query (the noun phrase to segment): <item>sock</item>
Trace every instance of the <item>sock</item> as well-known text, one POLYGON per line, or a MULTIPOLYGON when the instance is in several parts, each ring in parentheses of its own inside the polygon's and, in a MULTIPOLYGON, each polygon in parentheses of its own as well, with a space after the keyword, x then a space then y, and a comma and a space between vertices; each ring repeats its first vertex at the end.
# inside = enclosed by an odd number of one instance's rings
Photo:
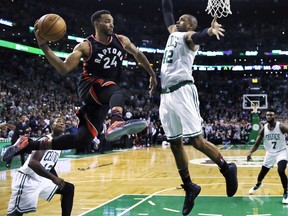
POLYGON ((190 176, 189 170, 188 167, 182 170, 179 170, 179 173, 181 177, 182 181, 184 184, 188 184, 192 182, 190 176))
POLYGON ((227 167, 227 162, 226 162, 221 154, 220 153, 216 161, 215 162, 218 166, 220 168, 221 172, 225 172, 227 167))
POLYGON ((117 110, 112 110, 111 113, 111 124, 112 124, 116 121, 123 121, 123 118, 121 112, 117 110))

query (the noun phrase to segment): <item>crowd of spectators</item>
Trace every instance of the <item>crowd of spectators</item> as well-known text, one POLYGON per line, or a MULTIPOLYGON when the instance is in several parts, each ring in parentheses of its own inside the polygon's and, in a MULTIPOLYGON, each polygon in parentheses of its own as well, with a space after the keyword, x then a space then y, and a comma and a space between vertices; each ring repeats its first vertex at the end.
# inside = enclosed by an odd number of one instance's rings
MULTIPOLYGON (((127 36, 137 45, 164 49, 168 33, 165 27, 161 11, 161 1, 157 3, 148 1, 142 2, 137 9, 138 2, 123 5, 118 1, 112 1, 110 4, 103 1, 97 3, 88 0, 86 4, 81 4, 82 2, 75 0, 66 5, 67 1, 54 1, 34 0, 28 1, 14 0, 12 1, 4 1, 0 10, 1 18, 12 21, 15 25, 12 27, 8 27, 2 32, 1 39, 13 39, 14 42, 21 42, 27 45, 36 45, 34 37, 29 28, 33 26, 35 21, 45 14, 51 12, 60 14, 65 20, 67 24, 67 34, 84 38, 92 34, 93 30, 90 20, 90 16, 97 10, 102 9, 107 9, 111 11, 115 20, 115 32, 123 34, 127 36), (86 7, 90 3, 92 7, 86 7), (10 32, 14 33, 12 36, 10 32)), ((208 41, 201 49, 204 50, 231 50, 235 51, 252 50, 267 52, 275 48, 285 50, 288 46, 287 37, 288 21, 285 10, 280 3, 268 5, 263 4, 259 5, 251 1, 248 5, 240 3, 236 5, 232 2, 231 4, 233 15, 219 21, 223 25, 226 30, 225 39, 215 43, 215 40, 208 41)), ((183 13, 193 13, 198 19, 198 25, 200 30, 210 25, 211 20, 211 16, 205 12, 205 2, 193 5, 186 2, 180 3, 182 9, 178 9, 177 4, 175 0, 175 14, 178 16, 183 13)), ((64 39, 66 43, 57 43, 57 50, 71 50, 77 42, 64 39), (65 46, 67 42, 70 46, 65 46)))
MULTIPOLYGON (((0 122, 6 122, 12 125, 18 121, 18 117, 24 113, 28 116, 31 127, 31 137, 38 137, 49 130, 49 121, 52 117, 61 115, 66 117, 68 132, 74 134, 77 121, 75 114, 80 105, 75 88, 82 68, 78 69, 66 76, 59 75, 48 63, 44 57, 11 50, 4 48, 0 48, 0 72, 1 76, 0 85, 0 122)), ((222 71, 218 72, 196 72, 192 75, 194 75, 199 92, 201 112, 204 121, 203 130, 206 138, 217 144, 246 143, 251 129, 251 110, 244 110, 242 106, 243 94, 252 93, 268 94, 268 105, 277 110, 280 120, 287 123, 288 116, 287 103, 288 92, 287 88, 288 80, 285 76, 277 76, 260 71, 256 76, 261 79, 261 89, 257 92, 252 92, 249 79, 243 76, 243 72, 222 71)), ((288 47, 287 33, 288 21, 284 16, 280 23, 277 18, 277 13, 270 11, 269 19, 263 19, 265 12, 259 12, 246 11, 251 15, 241 16, 242 12, 236 13, 233 17, 233 25, 231 18, 223 19, 227 33, 225 39, 216 43, 212 40, 202 47, 201 50, 231 50, 236 51, 247 50, 270 51, 275 48, 283 49, 288 47), (250 21, 252 16, 254 22, 250 21)), ((0 11, 1 17, 14 22, 17 26, 5 28, 0 38, 27 45, 36 46, 33 33, 29 32, 29 26, 33 26, 35 20, 44 14, 52 11, 62 15, 67 23, 69 35, 86 37, 93 32, 89 21, 91 13, 67 7, 58 7, 55 1, 26 1, 15 0, 13 1, 4 1, 0 11)), ((125 118, 140 118, 147 119, 149 126, 145 132, 140 135, 146 144, 153 145, 165 137, 159 121, 158 111, 160 96, 160 84, 153 98, 148 97, 148 77, 138 65, 123 68, 122 76, 123 80, 121 84, 127 91, 126 112, 125 118)), ((168 35, 163 23, 160 11, 154 16, 137 17, 134 13, 128 14, 115 13, 115 31, 128 36, 136 45, 158 48, 163 48, 168 35)), ((59 43, 52 43, 52 47, 60 51, 70 52, 77 42, 64 39, 59 43)), ((208 64, 235 62, 232 57, 226 58, 200 57, 196 62, 200 64, 204 62, 208 64)), ((161 63, 161 55, 146 54, 155 67, 161 63)), ((11 127, 1 126, 0 138, 8 138, 11 134, 11 127)), ((210 22, 210 16, 204 16, 199 23, 200 28, 210 22)), ((280 63, 287 63, 285 59, 281 58, 272 61, 280 63)), ((248 60, 255 63, 260 59, 256 58, 248 60)), ((260 113, 261 119, 264 119, 263 113, 260 113)), ((266 57, 265 61, 269 62, 271 60, 266 57)), ((195 16, 202 16, 203 12, 195 16)))

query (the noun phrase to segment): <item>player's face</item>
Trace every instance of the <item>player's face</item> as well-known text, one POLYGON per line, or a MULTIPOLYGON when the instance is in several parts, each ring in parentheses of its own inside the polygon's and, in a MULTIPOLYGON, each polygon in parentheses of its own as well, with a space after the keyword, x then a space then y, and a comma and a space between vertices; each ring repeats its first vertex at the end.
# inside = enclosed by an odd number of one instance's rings
POLYGON ((191 30, 192 21, 190 16, 188 15, 182 15, 176 23, 176 25, 177 31, 181 32, 185 32, 189 30, 189 29, 191 30))
POLYGON ((114 28, 114 21, 113 17, 109 14, 103 14, 102 13, 101 18, 99 22, 97 22, 98 27, 99 27, 98 29, 103 33, 108 36, 112 35, 114 28))
POLYGON ((273 112, 267 112, 266 115, 266 119, 268 123, 274 122, 275 118, 275 113, 273 112))
POLYGON ((61 118, 57 118, 53 124, 53 131, 58 132, 56 133, 61 133, 65 132, 66 127, 65 124, 65 120, 61 118))

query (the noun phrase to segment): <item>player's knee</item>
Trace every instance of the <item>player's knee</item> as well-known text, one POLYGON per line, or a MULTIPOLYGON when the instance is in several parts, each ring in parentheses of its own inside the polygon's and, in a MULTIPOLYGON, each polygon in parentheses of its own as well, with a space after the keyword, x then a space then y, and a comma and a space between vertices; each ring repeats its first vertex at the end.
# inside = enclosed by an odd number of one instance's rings
POLYGON ((69 192, 69 193, 74 195, 75 188, 74 184, 69 183, 69 187, 68 185, 69 189, 68 188, 69 192))
POLYGON ((125 92, 125 91, 121 89, 117 89, 117 90, 113 92, 112 97, 111 95, 109 103, 110 107, 114 107, 118 106, 123 108, 125 103, 125 97, 126 99, 125 92))
POLYGON ((196 136, 198 137, 189 138, 189 143, 191 143, 193 147, 197 149, 198 150, 199 150, 203 149, 205 145, 205 140, 200 136, 196 136))
POLYGON ((68 194, 73 196, 74 194, 75 188, 74 184, 67 182, 65 182, 65 187, 64 185, 63 192, 66 194, 68 194))

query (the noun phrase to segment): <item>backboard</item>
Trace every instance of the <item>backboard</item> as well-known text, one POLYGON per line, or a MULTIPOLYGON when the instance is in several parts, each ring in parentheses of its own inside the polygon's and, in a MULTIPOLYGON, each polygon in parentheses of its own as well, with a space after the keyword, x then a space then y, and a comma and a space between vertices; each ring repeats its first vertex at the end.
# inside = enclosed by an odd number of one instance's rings
POLYGON ((249 109, 258 111, 256 110, 258 109, 267 109, 268 107, 268 105, 267 94, 243 94, 243 101, 242 108, 245 109, 249 109))

